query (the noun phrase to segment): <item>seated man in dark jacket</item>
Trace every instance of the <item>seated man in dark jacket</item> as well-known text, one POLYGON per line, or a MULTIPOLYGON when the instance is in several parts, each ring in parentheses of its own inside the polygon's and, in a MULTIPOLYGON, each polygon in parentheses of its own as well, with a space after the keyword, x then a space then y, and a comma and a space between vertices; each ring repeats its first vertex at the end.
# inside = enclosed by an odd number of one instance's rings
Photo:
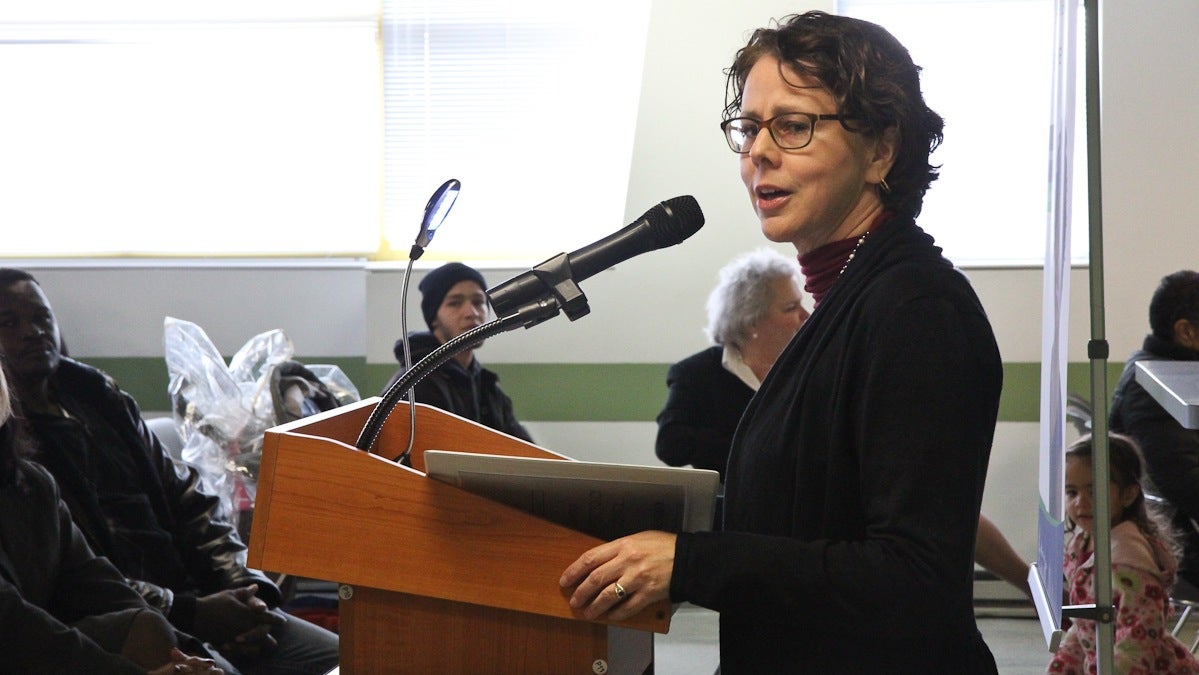
MULTIPOLYGON (((480 343, 460 352, 414 386, 415 400, 447 411, 518 438, 532 442, 531 435, 515 417, 511 400, 499 387, 499 378, 495 373, 481 366, 473 353, 480 347, 480 343)), ((422 295, 421 309, 430 332, 415 332, 409 335, 409 347, 413 365, 449 340, 485 323, 488 315, 488 301, 485 293, 486 281, 477 270, 458 262, 450 262, 428 273, 418 285, 422 295)), ((403 339, 396 341, 394 350, 397 360, 404 364, 403 339)), ((395 374, 384 392, 404 374, 403 369, 395 374)))
POLYGON ((1163 278, 1152 297, 1149 308, 1150 334, 1145 337, 1142 348, 1131 355, 1114 391, 1109 419, 1110 430, 1130 436, 1140 445, 1146 461, 1148 477, 1158 496, 1164 498, 1176 511, 1173 524, 1183 535, 1183 556, 1180 562, 1179 578, 1199 587, 1199 531, 1193 521, 1199 521, 1199 430, 1186 429, 1136 381, 1136 362, 1150 360, 1199 361, 1199 271, 1179 271, 1163 278))
POLYGON ((176 648, 176 636, 165 618, 150 607, 107 560, 94 556, 58 495, 58 487, 45 468, 25 458, 28 443, 19 426, 2 368, 0 372, 0 626, 4 626, 2 672, 39 673, 123 673, 220 672, 211 660, 198 656, 187 656, 176 648))
POLYGON ((232 525, 215 518, 219 499, 201 490, 196 469, 174 461, 143 421, 136 402, 101 371, 61 355, 58 323, 38 282, 22 270, 0 269, 0 355, 6 357, 13 388, 21 399, 37 448, 34 458, 52 472, 75 521, 93 550, 111 561, 148 602, 164 614, 176 628, 210 643, 223 667, 248 673, 326 673, 337 664, 337 635, 274 609, 281 601, 280 591, 266 576, 245 566, 245 547, 232 525))

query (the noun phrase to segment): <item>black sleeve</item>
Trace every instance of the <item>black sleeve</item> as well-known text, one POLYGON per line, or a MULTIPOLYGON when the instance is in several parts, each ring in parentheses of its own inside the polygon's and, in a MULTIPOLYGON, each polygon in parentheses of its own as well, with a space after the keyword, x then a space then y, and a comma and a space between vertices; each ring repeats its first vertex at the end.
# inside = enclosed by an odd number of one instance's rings
POLYGON ((59 555, 60 563, 56 580, 53 604, 56 614, 69 623, 84 617, 127 609, 148 608, 147 604, 129 585, 117 569, 105 558, 95 556, 88 546, 84 537, 72 521, 71 516, 65 504, 59 500, 58 507, 59 530, 62 534, 59 555))
POLYGON ((0 574, 0 626, 4 627, 2 670, 6 672, 41 673, 144 673, 142 669, 117 655, 110 653, 68 624, 84 617, 147 607, 137 594, 125 584, 122 576, 106 559, 94 556, 81 533, 73 523, 67 507, 57 496, 56 487, 46 472, 44 480, 34 478, 39 487, 30 492, 30 500, 37 502, 31 508, 45 512, 29 514, 25 526, 42 530, 28 534, 46 546, 38 557, 45 567, 35 574, 50 574, 49 581, 53 586, 48 606, 42 607, 30 602, 6 574, 0 574))
POLYGON ((519 422, 515 415, 513 405, 511 399, 497 386, 496 391, 502 420, 503 432, 531 443, 535 442, 525 426, 519 422))
POLYGON ((4 668, 6 672, 35 673, 87 673, 140 674, 146 671, 119 656, 107 652, 82 633, 61 622, 43 609, 25 601, 17 588, 5 579, 0 578, 0 625, 5 626, 4 649, 4 668))
MULTIPOLYGON (((250 569, 244 564, 246 549, 235 528, 219 516, 219 499, 202 488, 198 471, 187 463, 175 461, 145 423, 134 400, 125 393, 124 398, 127 411, 158 474, 174 519, 175 541, 189 569, 202 586, 201 595, 250 584, 258 584, 257 595, 273 608, 280 604, 282 595, 277 586, 262 572, 250 569)), ((170 613, 173 594, 144 581, 135 581, 135 586, 142 590, 142 595, 166 613, 170 613)))
POLYGON ((499 415, 500 431, 524 441, 534 442, 532 435, 517 418, 516 410, 512 409, 512 400, 497 384, 491 401, 499 410, 494 411, 499 415))
POLYGON ((713 414, 713 403, 724 397, 724 405, 741 405, 715 389, 715 385, 706 378, 695 376, 680 364, 674 364, 667 374, 668 395, 665 405, 657 417, 658 430, 655 443, 655 455, 669 466, 691 465, 697 468, 718 470, 723 477, 738 416, 727 412, 713 414))

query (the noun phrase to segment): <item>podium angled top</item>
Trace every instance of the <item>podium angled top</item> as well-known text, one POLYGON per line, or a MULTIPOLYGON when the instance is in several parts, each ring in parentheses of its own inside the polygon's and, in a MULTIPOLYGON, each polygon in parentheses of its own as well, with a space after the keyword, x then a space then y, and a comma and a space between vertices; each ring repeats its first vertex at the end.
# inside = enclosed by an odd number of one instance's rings
MULTIPOLYGON (((600 540, 425 476, 423 451, 433 449, 551 458, 569 461, 567 457, 419 403, 411 468, 354 447, 357 437, 379 399, 377 397, 270 429, 266 431, 249 550, 249 565, 261 569, 410 594, 583 621, 581 613, 568 607, 568 594, 557 582, 566 567, 600 540)), ((408 406, 400 405, 383 427, 375 451, 396 457, 407 447, 409 426, 408 406)), ((669 628, 670 604, 664 601, 617 625, 665 633, 669 628)))
POLYGON ((1136 381, 1168 412, 1186 429, 1199 429, 1199 361, 1186 361, 1146 360, 1136 362, 1136 381))

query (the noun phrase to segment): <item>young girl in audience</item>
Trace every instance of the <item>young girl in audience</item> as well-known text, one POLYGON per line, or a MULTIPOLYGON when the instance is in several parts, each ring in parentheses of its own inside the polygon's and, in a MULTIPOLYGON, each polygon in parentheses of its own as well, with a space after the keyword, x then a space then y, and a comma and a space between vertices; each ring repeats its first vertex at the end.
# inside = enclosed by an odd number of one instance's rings
MULTIPOLYGON (((1141 485, 1145 464, 1136 443, 1123 435, 1109 434, 1112 590, 1115 619, 1114 669, 1118 674, 1140 673, 1199 674, 1199 661, 1165 626, 1170 607, 1168 594, 1177 569, 1177 544, 1168 519, 1147 504, 1141 485)), ((1066 451, 1064 468, 1067 523, 1064 568, 1070 604, 1091 604, 1095 602, 1093 533, 1094 529, 1092 442, 1090 435, 1080 438, 1066 451)), ((1096 621, 1075 618, 1049 666, 1047 673, 1095 673, 1096 621)))

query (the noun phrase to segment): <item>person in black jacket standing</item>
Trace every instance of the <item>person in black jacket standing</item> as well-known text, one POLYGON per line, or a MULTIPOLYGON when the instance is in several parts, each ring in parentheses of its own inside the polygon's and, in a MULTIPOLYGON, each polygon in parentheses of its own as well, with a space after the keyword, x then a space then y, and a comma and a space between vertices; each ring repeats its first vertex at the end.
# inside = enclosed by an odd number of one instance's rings
POLYGON ((181 462, 175 462, 143 420, 136 402, 103 372, 62 355, 59 325, 49 302, 35 278, 23 271, 0 268, 0 349, 25 412, 36 447, 34 458, 54 475, 75 522, 94 551, 110 560, 140 594, 178 629, 211 645, 221 666, 233 673, 326 673, 338 664, 337 635, 278 610, 281 592, 262 572, 245 567, 245 546, 232 525, 216 517, 220 500, 202 490, 197 470, 181 462))
MULTIPOLYGON (((500 387, 498 375, 481 365, 475 355, 480 343, 465 349, 417 383, 414 388, 415 400, 441 409, 526 441, 533 442, 530 433, 516 418, 511 400, 500 387)), ((459 262, 450 262, 430 271, 418 284, 422 295, 421 310, 430 331, 410 333, 409 346, 413 365, 448 341, 487 322, 489 308, 484 277, 477 270, 459 262)), ((403 339, 395 341, 394 352, 397 360, 404 364, 403 339)), ((387 391, 406 372, 401 368, 382 391, 387 391)))
POLYGON ((1199 272, 1184 270, 1165 276, 1152 296, 1148 312, 1151 331, 1145 338, 1141 349, 1131 355, 1114 390, 1109 418, 1111 431, 1131 436, 1141 448, 1146 461, 1149 483, 1146 487, 1167 501, 1174 510, 1174 526, 1182 534, 1183 552, 1179 572, 1179 578, 1199 588, 1199 502, 1199 430, 1185 428, 1136 381, 1136 362, 1152 360, 1199 362, 1199 272))
POLYGON ((794 244, 815 307, 807 321, 773 366, 737 428, 726 474, 723 530, 716 532, 641 532, 587 550, 560 575, 571 606, 588 619, 622 620, 661 600, 687 601, 719 612, 721 673, 997 673, 996 664, 975 623, 972 592, 975 539, 1002 384, 1002 361, 985 311, 965 276, 944 258, 932 238, 915 224, 926 190, 938 174, 929 157, 942 138, 943 121, 922 99, 918 68, 905 48, 882 27, 856 19, 809 11, 756 30, 727 72, 729 98, 722 127, 731 150, 738 155, 742 180, 767 239, 794 244))

